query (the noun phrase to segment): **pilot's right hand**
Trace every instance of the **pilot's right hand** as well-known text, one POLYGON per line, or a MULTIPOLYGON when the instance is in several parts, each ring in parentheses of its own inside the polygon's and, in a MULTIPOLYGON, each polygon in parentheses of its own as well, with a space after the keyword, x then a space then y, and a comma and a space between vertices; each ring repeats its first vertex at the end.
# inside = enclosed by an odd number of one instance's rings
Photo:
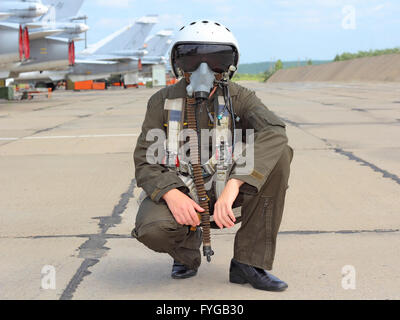
POLYGON ((200 221, 198 216, 198 212, 204 212, 204 209, 189 197, 182 192, 177 189, 173 189, 166 193, 163 197, 167 204, 171 212, 178 224, 185 225, 189 225, 195 227, 200 225, 200 221))

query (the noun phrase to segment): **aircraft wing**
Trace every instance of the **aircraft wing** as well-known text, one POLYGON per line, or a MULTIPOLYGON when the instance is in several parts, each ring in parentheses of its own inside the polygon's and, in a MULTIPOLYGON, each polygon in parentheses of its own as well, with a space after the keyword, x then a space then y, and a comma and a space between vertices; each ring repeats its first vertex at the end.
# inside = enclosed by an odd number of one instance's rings
POLYGON ((7 22, 0 22, 0 28, 7 29, 12 29, 19 30, 20 26, 19 24, 7 22))
POLYGON ((45 71, 41 72, 37 71, 29 72, 24 72, 19 74, 18 78, 14 78, 17 82, 24 81, 46 81, 49 79, 54 82, 64 80, 68 71, 69 70, 64 70, 66 71, 45 71))
POLYGON ((67 72, 49 72, 49 78, 53 81, 60 81, 65 79, 67 72))
POLYGON ((104 61, 112 61, 117 63, 118 62, 128 62, 137 61, 140 59, 133 57, 109 57, 107 58, 103 58, 99 60, 104 61))
POLYGON ((139 59, 138 57, 132 56, 125 56, 107 55, 94 55, 89 57, 92 59, 96 59, 93 61, 108 61, 117 63, 120 62, 127 62, 138 61, 139 59))
POLYGON ((44 24, 40 22, 41 23, 32 22, 30 23, 26 23, 25 25, 30 29, 39 29, 43 28, 44 24))
POLYGON ((113 65, 118 63, 119 62, 112 61, 108 61, 90 60, 83 60, 77 59, 76 61, 75 59, 75 64, 89 64, 106 65, 113 65))
POLYGON ((78 42, 76 41, 81 41, 86 40, 83 38, 79 36, 81 35, 77 34, 71 34, 63 33, 59 33, 54 37, 60 38, 69 39, 67 40, 78 42))
POLYGON ((5 19, 9 18, 11 14, 9 13, 0 12, 0 21, 5 19))
POLYGON ((143 64, 160 64, 164 63, 164 65, 167 61, 167 59, 165 57, 161 56, 147 56, 143 58, 142 63, 143 64))
POLYGON ((86 38, 82 38, 78 36, 77 37, 73 37, 69 39, 75 42, 80 41, 84 41, 85 39, 86 38))
POLYGON ((43 29, 43 30, 32 32, 29 35, 30 39, 33 40, 42 38, 55 35, 64 31, 60 29, 43 29))

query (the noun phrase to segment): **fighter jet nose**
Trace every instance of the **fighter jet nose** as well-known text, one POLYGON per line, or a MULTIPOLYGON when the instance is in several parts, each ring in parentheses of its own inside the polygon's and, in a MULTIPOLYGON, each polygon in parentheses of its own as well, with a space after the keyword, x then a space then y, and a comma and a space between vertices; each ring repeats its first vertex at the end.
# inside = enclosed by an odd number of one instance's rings
POLYGON ((88 25, 84 24, 79 24, 80 33, 81 32, 85 32, 89 30, 90 29, 88 25))

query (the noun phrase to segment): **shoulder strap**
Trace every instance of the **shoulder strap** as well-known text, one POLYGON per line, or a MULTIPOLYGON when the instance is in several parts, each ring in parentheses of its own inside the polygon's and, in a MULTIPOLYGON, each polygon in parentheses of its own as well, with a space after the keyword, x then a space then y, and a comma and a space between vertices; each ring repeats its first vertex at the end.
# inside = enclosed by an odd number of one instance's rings
POLYGON ((184 112, 183 114, 184 101, 183 97, 176 99, 166 99, 165 101, 164 110, 168 111, 167 136, 166 155, 166 166, 174 168, 179 167, 179 162, 178 153, 180 145, 179 136, 183 126, 184 112))

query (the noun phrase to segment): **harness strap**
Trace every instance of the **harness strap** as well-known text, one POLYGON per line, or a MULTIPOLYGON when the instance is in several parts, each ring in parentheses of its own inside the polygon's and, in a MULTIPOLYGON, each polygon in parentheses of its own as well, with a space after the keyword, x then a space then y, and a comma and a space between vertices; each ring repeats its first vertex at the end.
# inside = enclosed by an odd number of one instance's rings
POLYGON ((231 117, 229 110, 226 106, 227 102, 223 96, 218 96, 218 105, 216 109, 215 116, 215 132, 216 154, 209 160, 215 161, 216 167, 215 192, 217 200, 218 199, 225 187, 227 180, 229 168, 232 164, 232 133, 230 129, 231 117))

